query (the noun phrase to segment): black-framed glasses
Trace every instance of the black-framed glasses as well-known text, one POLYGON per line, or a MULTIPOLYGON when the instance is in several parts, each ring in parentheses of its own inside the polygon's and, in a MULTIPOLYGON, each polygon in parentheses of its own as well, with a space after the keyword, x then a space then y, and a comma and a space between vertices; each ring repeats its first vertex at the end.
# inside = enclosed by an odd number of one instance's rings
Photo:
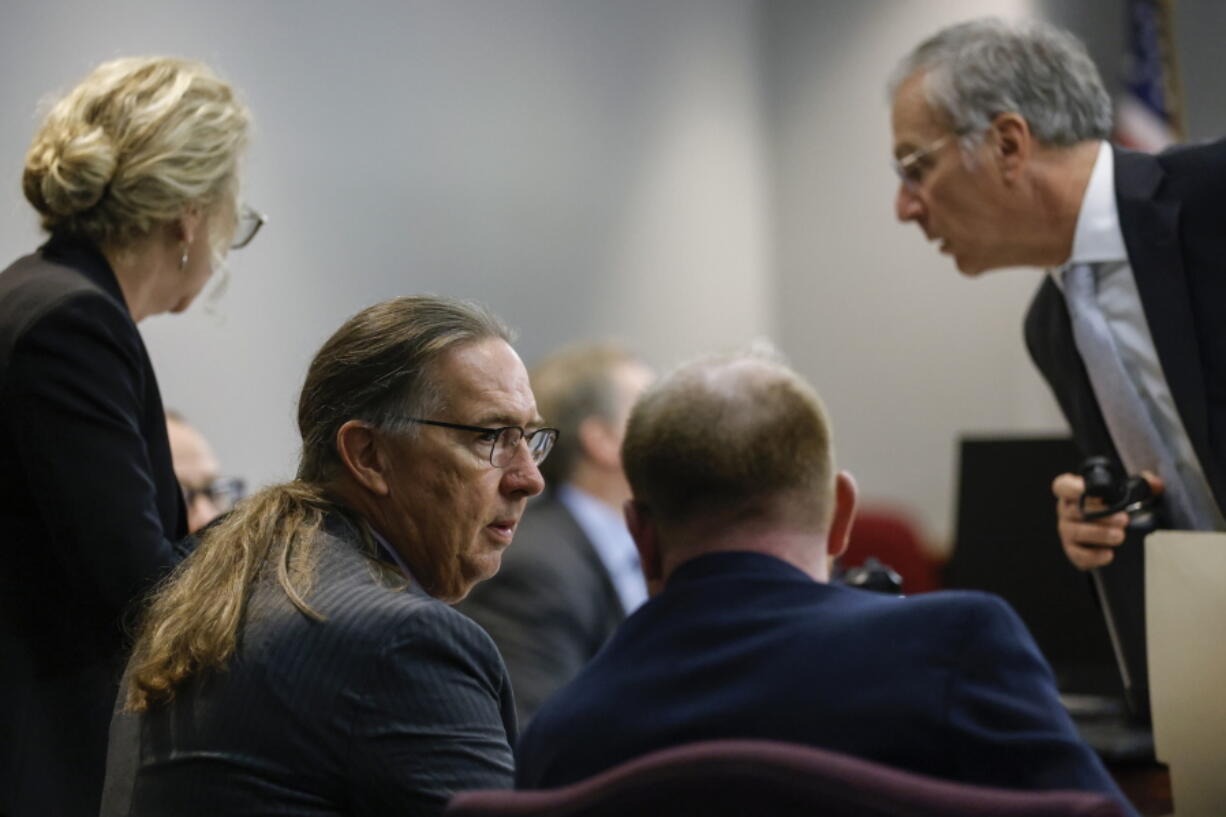
POLYGON ((221 477, 213 480, 201 487, 191 487, 180 483, 187 506, 193 505, 197 499, 203 497, 208 499, 216 508, 220 512, 228 511, 240 500, 245 496, 245 482, 240 478, 233 478, 221 477))
POLYGON ((413 418, 405 418, 415 423, 478 433, 482 435, 480 442, 490 444, 489 460, 492 466, 503 469, 513 460, 521 440, 527 441, 529 452, 534 463, 539 465, 549 454, 560 432, 556 428, 542 427, 530 432, 519 426, 492 427, 484 427, 413 418))
POLYGON ((234 236, 229 249, 235 250, 243 248, 251 242, 267 220, 266 216, 247 205, 243 205, 237 217, 234 236))

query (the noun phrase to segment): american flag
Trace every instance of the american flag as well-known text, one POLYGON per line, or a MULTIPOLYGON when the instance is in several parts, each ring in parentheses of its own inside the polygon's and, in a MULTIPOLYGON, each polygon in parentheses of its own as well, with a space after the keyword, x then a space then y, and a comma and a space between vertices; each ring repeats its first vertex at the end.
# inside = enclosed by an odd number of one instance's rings
POLYGON ((1126 0, 1128 19, 1128 44, 1123 81, 1123 91, 1117 101, 1114 140, 1125 147, 1151 152, 1157 152, 1184 139, 1181 89, 1174 46, 1173 25, 1173 0, 1126 0))

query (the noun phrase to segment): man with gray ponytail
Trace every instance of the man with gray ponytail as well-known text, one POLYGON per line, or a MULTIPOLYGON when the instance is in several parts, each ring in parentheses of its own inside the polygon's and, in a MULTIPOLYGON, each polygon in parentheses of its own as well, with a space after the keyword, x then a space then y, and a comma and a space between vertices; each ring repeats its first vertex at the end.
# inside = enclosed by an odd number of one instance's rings
MULTIPOLYGON (((1162 492, 1168 523, 1179 529, 1222 530, 1226 495, 1226 336, 1226 204, 1226 141, 1177 149, 1155 156, 1118 149, 1106 142, 1113 122, 1110 101, 1091 59, 1075 36, 1044 24, 977 20, 945 28, 915 48, 899 65, 890 86, 895 164, 900 180, 895 202, 898 220, 915 223, 969 277, 1000 267, 1039 266, 1049 270, 1024 322, 1030 355, 1052 387, 1083 454, 1116 457, 1131 473, 1147 473, 1152 487, 1162 492)), ((1064 473, 1054 480, 1060 538, 1069 561, 1083 570, 1111 563, 1129 518, 1123 513, 1087 522, 1079 506, 1085 487, 1080 477, 1064 473)))
POLYGON ((449 606, 496 572, 529 498, 544 488, 538 467, 556 440, 556 430, 542 426, 527 375, 501 322, 476 305, 437 297, 405 297, 375 305, 350 318, 313 357, 299 401, 298 422, 303 447, 296 480, 260 491, 206 531, 195 551, 155 595, 145 613, 112 726, 103 815, 331 814, 438 814, 455 790, 510 785, 516 724, 511 689, 503 662, 488 634, 449 606))

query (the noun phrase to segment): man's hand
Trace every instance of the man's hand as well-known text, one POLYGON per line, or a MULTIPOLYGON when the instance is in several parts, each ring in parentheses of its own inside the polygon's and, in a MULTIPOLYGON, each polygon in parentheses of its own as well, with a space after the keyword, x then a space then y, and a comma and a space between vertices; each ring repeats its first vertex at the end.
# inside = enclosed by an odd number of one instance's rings
MULTIPOLYGON (((1070 473, 1064 473, 1054 479, 1052 489, 1057 501, 1057 527, 1062 546, 1067 557, 1077 569, 1086 570, 1110 564, 1114 557, 1113 549, 1124 542, 1124 532, 1129 520, 1128 514, 1122 511, 1104 518, 1088 521, 1084 520, 1080 502, 1085 487, 1083 477, 1070 473)), ((1148 481, 1155 495, 1161 494, 1163 487, 1160 479, 1148 472, 1141 474, 1148 481)), ((1089 510, 1102 506, 1099 500, 1092 498, 1086 501, 1089 510)))

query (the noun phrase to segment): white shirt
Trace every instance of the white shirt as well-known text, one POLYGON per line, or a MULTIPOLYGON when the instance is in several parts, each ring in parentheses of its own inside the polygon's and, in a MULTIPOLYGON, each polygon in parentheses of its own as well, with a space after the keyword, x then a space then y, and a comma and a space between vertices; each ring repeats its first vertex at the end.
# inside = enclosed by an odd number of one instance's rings
POLYGON ((633 612, 647 599, 647 591, 636 547, 627 529, 622 514, 601 501, 570 484, 561 484, 556 491, 558 500, 572 515, 596 551, 610 578, 627 615, 633 612))
POLYGON ((1094 271, 1097 283, 1097 298, 1128 375, 1161 437, 1167 442, 1178 470, 1192 493, 1208 500, 1221 527, 1221 519, 1199 461, 1180 418, 1160 363, 1143 309, 1120 226, 1115 192, 1113 151, 1108 143, 1102 141, 1078 216, 1071 255, 1064 265, 1049 271, 1058 287, 1063 287, 1062 272, 1076 264, 1089 264, 1094 271))

